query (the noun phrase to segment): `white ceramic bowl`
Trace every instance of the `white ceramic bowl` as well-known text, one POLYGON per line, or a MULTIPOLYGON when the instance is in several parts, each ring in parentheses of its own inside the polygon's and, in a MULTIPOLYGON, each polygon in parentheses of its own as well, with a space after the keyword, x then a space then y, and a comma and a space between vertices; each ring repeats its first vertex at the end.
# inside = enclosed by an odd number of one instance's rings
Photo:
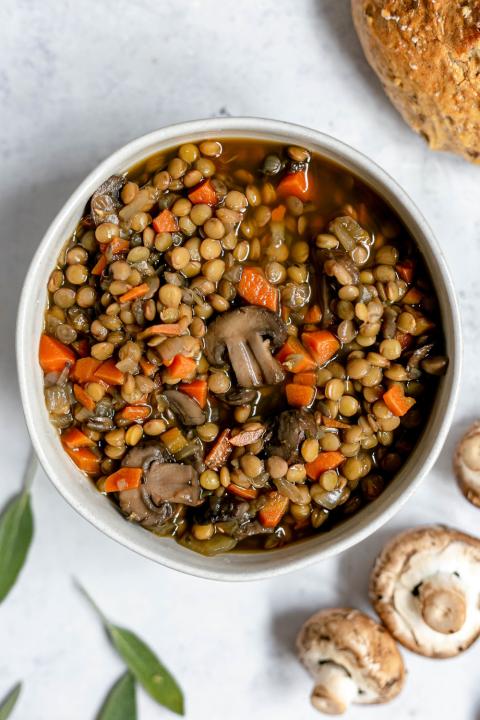
POLYGON ((359 542, 379 528, 400 508, 436 460, 450 425, 458 389, 461 360, 461 330, 455 293, 442 253, 425 220, 404 191, 383 171, 365 156, 335 139, 316 131, 288 123, 252 118, 218 118, 169 126, 139 138, 120 149, 102 163, 85 179, 59 212, 38 247, 25 280, 18 316, 17 335, 17 359, 22 400, 29 432, 37 455, 46 473, 63 496, 81 515, 109 536, 131 549, 168 567, 205 578, 234 581, 268 577, 303 567, 345 550, 359 542), (138 525, 127 522, 115 508, 74 465, 62 448, 56 431, 50 424, 44 403, 42 372, 37 360, 37 351, 45 310, 47 280, 62 247, 76 225, 90 196, 105 179, 115 173, 122 173, 142 159, 160 150, 209 137, 222 139, 242 137, 283 142, 307 147, 353 172, 382 196, 402 218, 423 253, 440 301, 449 365, 447 374, 441 381, 434 406, 421 442, 396 477, 377 500, 346 521, 325 534, 270 552, 236 553, 207 558, 185 549, 170 539, 159 538, 138 525))

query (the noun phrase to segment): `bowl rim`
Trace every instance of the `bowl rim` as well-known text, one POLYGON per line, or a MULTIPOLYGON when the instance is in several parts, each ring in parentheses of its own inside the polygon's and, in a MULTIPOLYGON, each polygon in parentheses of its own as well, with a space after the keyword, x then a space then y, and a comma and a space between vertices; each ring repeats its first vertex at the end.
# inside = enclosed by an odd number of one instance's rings
MULTIPOLYGON (((62 206, 46 231, 35 252, 25 278, 18 309, 16 337, 17 367, 22 404, 28 430, 35 452, 46 474, 59 492, 76 511, 105 534, 131 550, 172 569, 206 579, 236 581, 263 579, 299 569, 342 552, 362 541, 382 526, 399 510, 432 467, 440 452, 450 426, 459 392, 462 358, 462 340, 460 316, 455 290, 443 253, 427 221, 408 195, 387 172, 367 156, 343 142, 320 131, 289 122, 251 117, 219 117, 172 124, 136 138, 116 150, 94 168, 78 186, 62 206), (133 157, 144 151, 145 159, 153 153, 146 150, 153 145, 161 146, 158 151, 187 142, 192 136, 212 137, 223 135, 227 137, 287 138, 315 146, 316 152, 347 168, 367 184, 376 184, 374 190, 390 203, 410 230, 426 261, 438 296, 440 288, 446 297, 441 297, 442 311, 450 325, 450 336, 445 338, 450 345, 449 358, 449 386, 442 389, 444 410, 441 417, 436 419, 438 427, 435 437, 430 439, 431 447, 416 471, 403 479, 402 490, 390 491, 388 502, 381 501, 388 489, 372 504, 355 515, 358 527, 351 530, 347 520, 325 534, 272 551, 255 554, 264 560, 251 568, 235 569, 236 559, 244 557, 249 553, 234 553, 220 568, 216 567, 216 558, 202 558, 202 562, 189 562, 188 555, 197 555, 188 550, 184 558, 165 558, 162 553, 163 543, 157 538, 155 548, 150 548, 138 538, 133 539, 99 519, 93 511, 75 499, 63 477, 55 469, 43 443, 37 420, 46 410, 33 401, 29 388, 35 380, 35 363, 31 359, 32 338, 27 326, 32 309, 33 293, 41 278, 37 277, 40 260, 59 237, 68 218, 75 216, 77 220, 85 202, 99 184, 110 175, 134 164, 133 157), (285 549, 294 547, 298 550, 286 557, 285 549), (432 264, 438 272, 438 277, 433 277, 432 264), (348 526, 347 532, 337 531, 348 526)), ((412 456, 419 454, 417 445, 412 456)), ((52 256, 51 268, 55 260, 52 256)))

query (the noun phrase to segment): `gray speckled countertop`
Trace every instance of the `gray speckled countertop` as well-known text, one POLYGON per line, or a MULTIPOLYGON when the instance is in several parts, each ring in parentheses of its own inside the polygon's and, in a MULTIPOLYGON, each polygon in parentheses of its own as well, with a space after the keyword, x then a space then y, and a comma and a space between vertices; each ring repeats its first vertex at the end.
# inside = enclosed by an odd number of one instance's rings
MULTIPOLYGON (((310 681, 291 653, 296 630, 309 613, 321 606, 346 603, 366 608, 367 571, 385 539, 395 530, 422 522, 445 521, 478 534, 480 512, 464 502, 451 477, 452 446, 467 424, 478 415, 479 362, 480 169, 455 158, 430 152, 420 138, 411 133, 388 103, 363 58, 349 19, 349 0, 245 0, 241 3, 230 0, 102 0, 5 0, 0 6, 0 223, 2 256, 0 265, 1 459, 0 504, 18 487, 29 447, 17 390, 14 351, 14 329, 17 300, 28 262, 46 227, 74 187, 102 158, 131 138, 168 123, 215 114, 256 115, 294 121, 326 131, 365 152, 397 179, 427 216, 444 251, 459 293, 465 334, 465 367, 460 401, 447 445, 429 478, 390 525, 345 555, 301 572, 260 583, 230 586, 193 579, 158 567, 115 544, 78 517, 40 473, 34 486, 35 542, 21 579, 0 609, 0 698, 18 677, 26 686, 14 717, 23 720, 91 720, 122 665, 104 639, 100 624, 72 586, 72 575, 80 578, 110 615, 148 639, 180 679, 186 691, 188 720, 291 718, 310 720, 317 716, 308 703, 310 681)), ((480 645, 450 661, 429 661, 405 652, 409 675, 404 693, 390 706, 350 710, 351 719, 400 720, 411 718, 478 720, 480 711, 480 645)), ((139 693, 140 720, 167 717, 143 693, 139 693)))

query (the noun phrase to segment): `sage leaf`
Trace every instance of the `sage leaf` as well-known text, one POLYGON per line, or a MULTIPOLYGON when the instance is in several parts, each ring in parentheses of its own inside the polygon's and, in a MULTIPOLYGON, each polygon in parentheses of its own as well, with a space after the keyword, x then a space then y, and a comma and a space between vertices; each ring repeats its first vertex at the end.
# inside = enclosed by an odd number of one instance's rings
POLYGON ((128 670, 118 679, 109 692, 96 719, 99 720, 137 720, 135 689, 135 681, 133 676, 128 670))
POLYGON ((3 601, 13 586, 24 563, 33 537, 33 518, 30 497, 30 486, 37 467, 36 458, 32 454, 25 475, 23 491, 10 502, 0 516, 0 603, 3 601))
POLYGON ((0 704, 0 720, 6 720, 11 714, 17 701, 21 691, 22 686, 19 681, 0 704))
POLYGON ((134 633, 124 628, 108 623, 106 627, 113 644, 124 661, 137 680, 155 701, 179 715, 184 715, 183 693, 174 678, 145 643, 134 633))
POLYGON ((151 697, 161 705, 180 715, 184 715, 184 700, 182 691, 175 679, 147 645, 134 633, 129 630, 113 624, 109 621, 83 587, 77 583, 80 590, 93 607, 101 619, 113 645, 126 664, 128 668, 135 678, 151 697))

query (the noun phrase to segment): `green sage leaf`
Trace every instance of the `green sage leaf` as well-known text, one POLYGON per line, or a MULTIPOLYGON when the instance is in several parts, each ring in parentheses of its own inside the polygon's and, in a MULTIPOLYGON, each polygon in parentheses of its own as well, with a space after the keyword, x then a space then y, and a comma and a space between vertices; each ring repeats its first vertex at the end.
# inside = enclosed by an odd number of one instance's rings
POLYGON ((93 607, 101 619, 110 638, 112 643, 134 677, 151 696, 157 702, 161 705, 180 715, 184 715, 184 700, 182 691, 175 679, 147 645, 135 634, 129 630, 113 624, 109 621, 83 587, 77 583, 78 587, 93 607))
POLYGON ((134 633, 124 628, 108 623, 106 627, 113 644, 136 679, 151 696, 155 701, 178 714, 183 715, 184 711, 183 694, 175 679, 145 643, 134 633))
POLYGON ((0 720, 6 720, 11 714, 17 701, 21 691, 22 685, 19 681, 0 704, 0 720))
POLYGON ((109 692, 96 719, 99 720, 136 720, 137 716, 135 690, 135 681, 133 676, 128 670, 118 679, 109 692))
POLYGON ((3 601, 13 586, 24 563, 33 537, 33 518, 30 497, 30 486, 37 468, 37 458, 32 454, 29 461, 25 475, 23 491, 10 502, 0 516, 0 603, 3 601))

